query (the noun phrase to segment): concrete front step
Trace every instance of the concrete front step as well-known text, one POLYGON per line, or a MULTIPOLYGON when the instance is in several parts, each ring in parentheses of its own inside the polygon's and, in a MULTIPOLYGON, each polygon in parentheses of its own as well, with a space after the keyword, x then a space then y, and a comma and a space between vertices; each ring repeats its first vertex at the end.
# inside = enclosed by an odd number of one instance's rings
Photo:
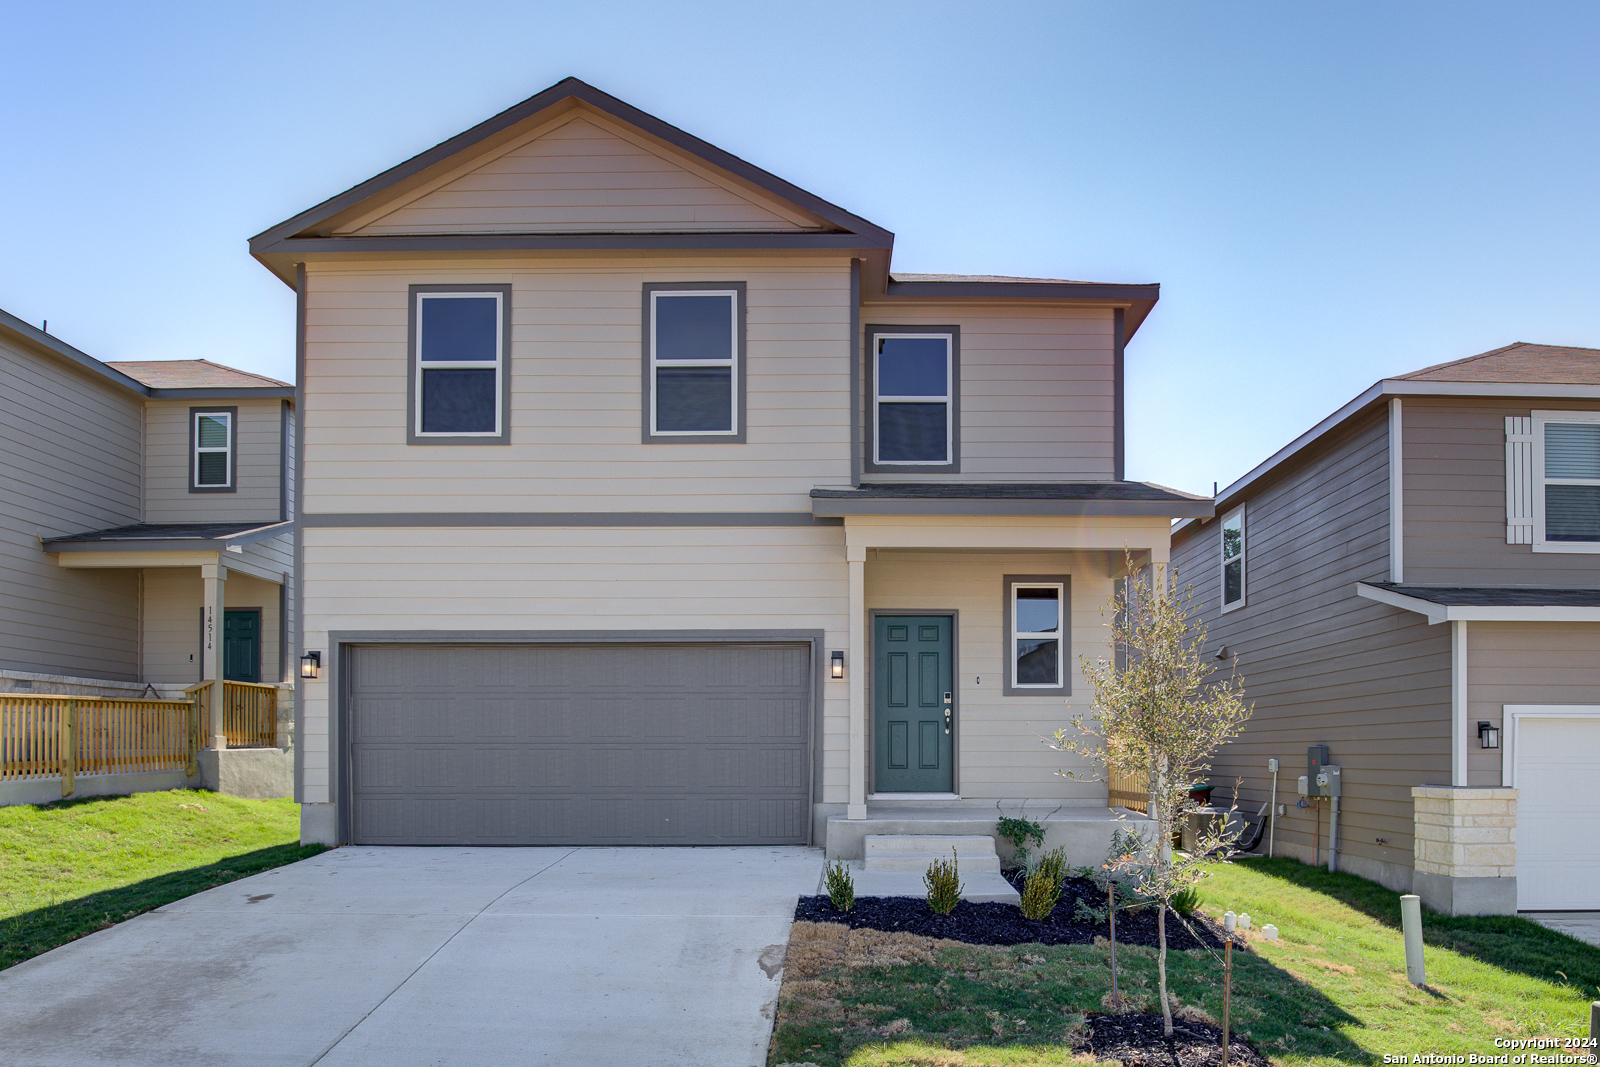
MULTIPOLYGON (((926 898, 927 890, 921 872, 869 870, 859 861, 849 861, 856 897, 905 897, 926 898)), ((1020 904, 1020 894, 996 871, 969 872, 962 859, 959 874, 963 888, 962 899, 975 903, 992 902, 1020 904)), ((816 890, 818 895, 827 895, 825 874, 816 890)))
POLYGON ((954 852, 961 874, 999 873, 1000 865, 994 838, 987 835, 938 835, 905 834, 901 835, 867 835, 864 840, 865 870, 872 872, 915 872, 920 876, 936 860, 949 860, 954 852))

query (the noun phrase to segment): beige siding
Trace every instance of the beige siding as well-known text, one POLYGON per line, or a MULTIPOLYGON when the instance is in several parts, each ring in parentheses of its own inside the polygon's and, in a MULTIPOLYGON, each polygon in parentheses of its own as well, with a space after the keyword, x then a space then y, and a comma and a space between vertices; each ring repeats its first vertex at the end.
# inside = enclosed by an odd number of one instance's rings
MULTIPOLYGON (((1212 776, 1221 800, 1231 803, 1235 780, 1242 778, 1241 806, 1253 811, 1269 798, 1268 757, 1280 759, 1278 799, 1289 806, 1275 833, 1278 851, 1309 858, 1316 829, 1313 809, 1296 809, 1296 779, 1306 772, 1306 746, 1325 742, 1343 771, 1341 858, 1347 869, 1402 887, 1409 885, 1413 816, 1410 789, 1415 785, 1448 783, 1450 774, 1450 635, 1447 626, 1430 626, 1419 616, 1357 597, 1355 583, 1388 579, 1387 425, 1385 416, 1375 414, 1255 493, 1246 505, 1246 605, 1223 615, 1219 610, 1220 518, 1181 533, 1172 553, 1180 584, 1193 584, 1211 649, 1228 646, 1255 712, 1242 738, 1220 752, 1212 776)), ((1322 844, 1326 847, 1327 805, 1321 813, 1322 844)))
MULTIPOLYGON (((201 678, 201 610, 203 602, 203 582, 198 568, 149 568, 144 571, 143 646, 143 679, 161 685, 190 685, 201 678)), ((279 615, 278 585, 236 572, 229 572, 224 585, 224 600, 226 608, 260 608, 262 627, 260 679, 264 682, 278 682, 279 641, 283 626, 279 615)))
POLYGON ((1600 706, 1600 623, 1500 623, 1474 622, 1468 624, 1468 686, 1469 712, 1467 724, 1470 786, 1494 787, 1502 784, 1502 751, 1482 749, 1477 739, 1476 722, 1489 721, 1502 728, 1504 705, 1579 704, 1600 706))
MULTIPOLYGON (((862 325, 960 326, 960 475, 919 476, 897 472, 868 474, 865 481, 1006 481, 1099 480, 1114 478, 1114 381, 1113 314, 1110 309, 1075 309, 1036 307, 867 305, 862 309, 862 325)), ((867 458, 871 457, 870 428, 864 445, 867 458)))
POLYGON ((865 566, 867 609, 959 614, 956 653, 959 690, 957 788, 963 798, 1106 802, 1106 785, 1084 760, 1050 750, 1041 739, 1068 725, 1074 715, 1092 715, 1092 693, 1079 670, 1079 656, 1097 660, 1108 655, 1107 617, 1102 613, 1112 589, 1106 553, 871 551, 865 566), (1003 685, 1009 666, 1004 643, 1003 585, 1006 574, 1067 574, 1071 576, 1071 696, 1004 696, 1003 685), (1087 780, 1069 780, 1056 773, 1066 769, 1087 775, 1087 780))
POLYGON ((140 521, 140 399, 48 356, 0 341, 0 501, 0 666, 15 670, 126 680, 136 679, 138 664, 138 580, 135 572, 63 570, 42 548, 39 539, 112 527, 140 521))
POLYGON ((694 267, 641 260, 526 260, 448 265, 351 264, 338 269, 313 267, 308 280, 306 400, 306 512, 508 511, 805 511, 814 484, 849 482, 848 378, 849 266, 844 258, 786 260, 710 258, 694 267), (748 444, 641 444, 641 290, 646 281, 746 281, 748 289, 748 444), (502 446, 406 445, 408 285, 464 282, 512 284, 511 444, 502 446))
MULTIPOLYGON (((847 574, 840 526, 771 528, 677 528, 305 529, 304 544, 306 648, 327 649, 330 630, 722 630, 817 629, 825 632, 825 647, 846 648, 847 574)), ((328 802, 329 687, 326 673, 320 682, 302 684, 306 802, 328 802)), ((824 785, 818 801, 842 803, 846 798, 848 695, 845 681, 824 683, 824 785)))
POLYGON ((276 521, 280 512, 280 432, 282 400, 278 398, 224 398, 213 400, 151 400, 147 402, 145 507, 146 521, 155 523, 248 520, 276 521), (189 491, 190 435, 189 421, 191 409, 238 407, 236 491, 228 493, 189 491))
POLYGON ((790 231, 818 226, 816 222, 755 193, 737 191, 729 180, 713 178, 711 170, 648 145, 647 141, 597 117, 575 117, 442 183, 376 219, 357 223, 352 232, 363 235, 462 232, 570 233, 623 232, 790 231))
POLYGON ((1536 553, 1531 546, 1506 544, 1505 416, 1528 417, 1533 410, 1598 410, 1600 402, 1542 399, 1406 398, 1403 402, 1405 545, 1405 581, 1428 584, 1592 586, 1600 583, 1600 553, 1536 553))

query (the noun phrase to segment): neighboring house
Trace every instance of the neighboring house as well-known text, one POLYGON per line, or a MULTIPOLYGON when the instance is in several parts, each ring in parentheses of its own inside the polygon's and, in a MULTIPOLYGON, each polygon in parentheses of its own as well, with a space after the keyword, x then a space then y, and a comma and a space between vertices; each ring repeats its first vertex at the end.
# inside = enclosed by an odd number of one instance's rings
POLYGON ((0 693, 50 693, 99 697, 180 696, 184 688, 209 677, 273 684, 288 682, 293 671, 293 386, 204 360, 104 363, 6 313, 0 311, 0 425, 5 426, 0 468, 0 693))
POLYGON ((1326 744, 1343 780, 1336 865, 1396 889, 1417 891, 1430 906, 1453 914, 1600 908, 1600 504, 1600 350, 1517 344, 1378 383, 1221 493, 1214 521, 1187 520, 1174 531, 1173 562, 1181 582, 1194 584, 1217 656, 1242 674, 1255 711, 1244 735, 1218 758, 1213 780, 1225 794, 1243 777, 1242 807, 1253 809, 1270 798, 1269 757, 1281 760, 1277 799, 1289 806, 1274 831, 1276 851, 1326 863, 1331 799, 1297 808, 1296 779, 1307 772, 1307 746, 1326 744))
POLYGON ((1105 783, 1067 780, 1040 738, 1090 706, 1077 658, 1107 653, 1103 608, 1128 552, 1165 562, 1173 517, 1210 515, 1210 501, 1123 479, 1123 348, 1157 300, 1158 287, 1038 279, 890 274, 891 233, 573 79, 253 238, 251 252, 299 295, 303 648, 321 664, 297 702, 303 835, 307 841, 383 843, 820 843, 858 856, 864 831, 994 817, 997 799, 1084 821, 1102 843, 1109 828, 1105 783))

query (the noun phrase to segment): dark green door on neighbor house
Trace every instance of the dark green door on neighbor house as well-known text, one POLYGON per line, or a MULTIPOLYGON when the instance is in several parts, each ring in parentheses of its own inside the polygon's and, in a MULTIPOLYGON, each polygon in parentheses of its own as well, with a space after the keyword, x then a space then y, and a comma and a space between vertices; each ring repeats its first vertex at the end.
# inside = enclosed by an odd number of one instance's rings
POLYGON ((261 640, 260 611, 256 609, 245 610, 229 610, 224 612, 224 667, 223 676, 224 680, 259 683, 261 640))
POLYGON ((953 792, 954 687, 953 682, 953 618, 949 616, 879 616, 875 619, 873 692, 875 770, 874 789, 878 792, 953 792))

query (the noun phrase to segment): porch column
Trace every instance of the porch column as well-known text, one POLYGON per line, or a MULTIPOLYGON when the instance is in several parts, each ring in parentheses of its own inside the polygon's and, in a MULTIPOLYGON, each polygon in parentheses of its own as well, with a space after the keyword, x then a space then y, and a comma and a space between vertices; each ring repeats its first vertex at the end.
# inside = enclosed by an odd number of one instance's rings
POLYGON ((207 731, 213 749, 223 749, 227 747, 224 731, 223 704, 223 640, 225 568, 218 564, 202 564, 203 593, 202 670, 203 679, 212 681, 209 697, 209 723, 207 731))
POLYGON ((850 545, 846 547, 849 582, 849 768, 847 819, 866 819, 867 768, 866 763, 866 732, 867 710, 866 680, 868 675, 864 582, 865 546, 850 545))

